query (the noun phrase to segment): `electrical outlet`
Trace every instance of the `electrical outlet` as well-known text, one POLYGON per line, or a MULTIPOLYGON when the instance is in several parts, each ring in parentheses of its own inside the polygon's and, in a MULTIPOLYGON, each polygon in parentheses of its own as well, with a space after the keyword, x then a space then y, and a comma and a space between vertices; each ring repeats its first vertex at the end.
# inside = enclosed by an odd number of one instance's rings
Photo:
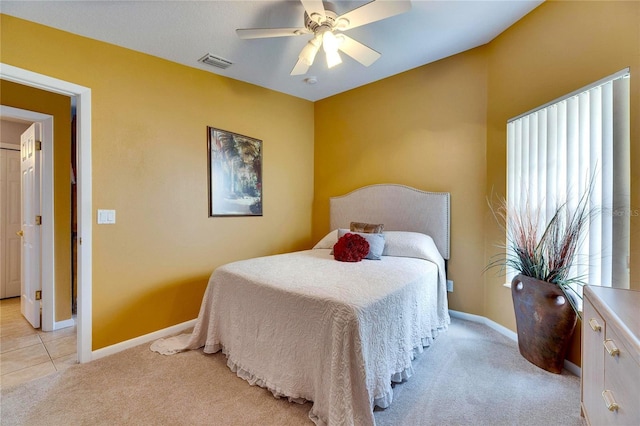
POLYGON ((453 281, 451 280, 447 280, 447 291, 449 292, 453 292, 453 281))

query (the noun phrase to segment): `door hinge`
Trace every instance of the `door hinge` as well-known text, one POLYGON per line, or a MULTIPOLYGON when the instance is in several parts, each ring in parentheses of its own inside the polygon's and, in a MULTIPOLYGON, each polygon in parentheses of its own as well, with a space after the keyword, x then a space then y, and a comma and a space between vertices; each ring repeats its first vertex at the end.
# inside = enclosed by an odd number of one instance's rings
POLYGON ((36 290, 35 293, 35 300, 41 300, 42 296, 42 291, 40 290, 36 290))
POLYGON ((42 149, 42 142, 40 141, 35 141, 35 150, 37 151, 41 151, 42 149))
POLYGON ((41 225, 42 223, 42 216, 40 215, 36 215, 35 218, 35 224, 37 225, 41 225))

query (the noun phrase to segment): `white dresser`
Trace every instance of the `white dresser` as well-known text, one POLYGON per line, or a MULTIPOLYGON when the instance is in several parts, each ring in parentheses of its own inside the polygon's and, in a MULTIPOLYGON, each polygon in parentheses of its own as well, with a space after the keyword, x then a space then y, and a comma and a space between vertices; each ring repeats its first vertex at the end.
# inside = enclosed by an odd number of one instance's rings
POLYGON ((582 329, 582 359, 581 402, 582 414, 591 426, 615 425, 640 425, 640 291, 617 289, 594 286, 584 286, 583 324, 582 329))

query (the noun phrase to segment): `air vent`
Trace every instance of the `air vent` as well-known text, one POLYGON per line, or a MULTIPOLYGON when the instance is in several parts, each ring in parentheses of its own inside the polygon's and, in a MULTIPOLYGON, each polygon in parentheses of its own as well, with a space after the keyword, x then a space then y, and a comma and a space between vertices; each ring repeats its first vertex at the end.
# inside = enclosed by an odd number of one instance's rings
POLYGON ((209 53, 199 59, 199 62, 216 67, 223 69, 227 68, 233 64, 232 62, 223 58, 219 57, 213 55, 209 53))

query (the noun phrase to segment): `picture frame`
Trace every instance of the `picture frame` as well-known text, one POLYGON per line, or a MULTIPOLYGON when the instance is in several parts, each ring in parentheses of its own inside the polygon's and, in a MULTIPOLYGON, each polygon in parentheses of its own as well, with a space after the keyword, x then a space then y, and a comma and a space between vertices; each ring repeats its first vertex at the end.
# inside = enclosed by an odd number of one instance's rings
POLYGON ((207 128, 209 217, 234 216, 263 216, 262 199, 263 194, 262 181, 262 140, 208 126, 207 128))

